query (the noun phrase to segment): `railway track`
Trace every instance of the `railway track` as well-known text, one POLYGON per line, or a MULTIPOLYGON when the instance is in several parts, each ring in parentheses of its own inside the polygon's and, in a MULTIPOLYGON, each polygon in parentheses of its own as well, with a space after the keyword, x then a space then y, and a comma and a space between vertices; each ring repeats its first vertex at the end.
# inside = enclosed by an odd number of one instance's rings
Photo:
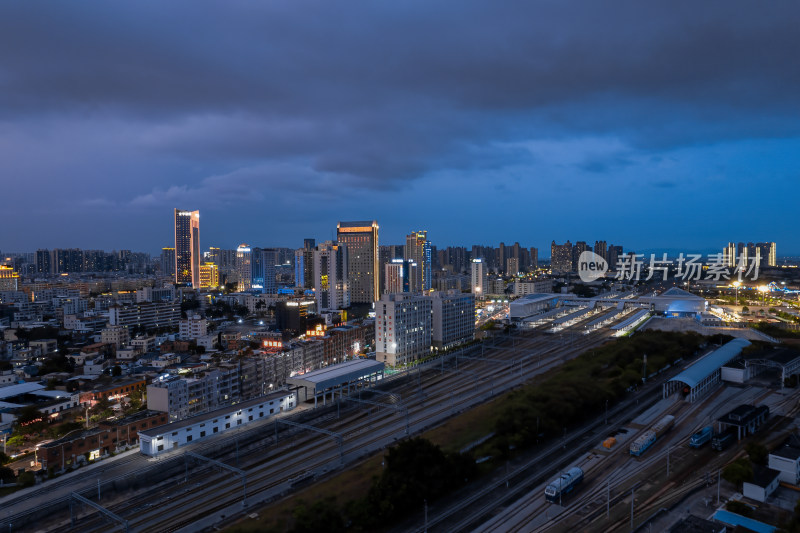
MULTIPOLYGON (((459 361, 457 370, 451 363, 437 374, 437 366, 430 365, 416 376, 407 376, 404 384, 396 387, 408 412, 408 423, 414 433, 436 424, 459 411, 519 384, 533 375, 546 371, 605 339, 606 334, 600 333, 565 341, 564 336, 538 336, 533 332, 518 338, 509 339, 497 350, 491 350, 493 359, 509 361, 509 365, 493 365, 472 360, 459 361)), ((170 483, 146 494, 137 494, 125 501, 110 500, 102 503, 112 512, 129 520, 131 530, 171 531, 187 525, 198 518, 231 506, 242 500, 240 480, 206 469, 197 469, 205 477, 203 484, 191 483, 196 477, 189 478, 183 483, 170 483)), ((265 458, 263 453, 269 445, 241 451, 239 459, 247 473, 247 501, 256 501, 266 494, 270 497, 289 491, 289 480, 308 472, 329 472, 338 468, 339 452, 333 444, 310 435, 305 438, 296 434, 287 446, 274 447, 265 458), (303 446, 315 448, 310 454, 303 446)), ((375 412, 373 416, 363 416, 363 411, 338 420, 329 420, 326 429, 344 434, 345 449, 342 456, 349 461, 356 460, 372 447, 389 445, 396 434, 404 437, 403 423, 393 410, 387 409, 385 413, 375 412)), ((109 523, 99 520, 93 512, 78 516, 74 531, 108 531, 109 523)), ((62 521, 54 528, 62 530, 66 524, 62 521)))

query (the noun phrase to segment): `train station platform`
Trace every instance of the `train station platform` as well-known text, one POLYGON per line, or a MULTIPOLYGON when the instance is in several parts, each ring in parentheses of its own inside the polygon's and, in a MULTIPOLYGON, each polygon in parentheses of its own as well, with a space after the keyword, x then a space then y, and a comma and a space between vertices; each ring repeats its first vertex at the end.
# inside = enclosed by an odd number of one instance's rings
POLYGON ((355 388, 377 382, 383 378, 385 364, 371 359, 355 359, 303 374, 294 376, 287 379, 287 383, 291 389, 297 389, 299 401, 306 401, 313 396, 316 407, 320 394, 324 406, 329 392, 332 401, 336 393, 349 392, 351 388, 355 388))

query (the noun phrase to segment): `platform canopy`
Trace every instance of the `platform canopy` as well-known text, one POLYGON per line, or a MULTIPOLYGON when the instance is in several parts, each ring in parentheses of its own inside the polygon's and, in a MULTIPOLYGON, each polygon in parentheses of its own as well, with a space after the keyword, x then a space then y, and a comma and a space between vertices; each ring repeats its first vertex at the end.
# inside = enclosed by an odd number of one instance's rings
POLYGON ((378 374, 382 375, 385 364, 371 359, 356 359, 288 378, 286 383, 291 387, 301 387, 314 394, 362 380, 369 380, 369 377, 378 374))
POLYGON ((663 385, 665 398, 680 386, 681 382, 690 388, 689 399, 692 402, 720 381, 720 368, 740 355, 743 349, 751 344, 747 339, 737 338, 732 340, 713 352, 703 357, 663 385))

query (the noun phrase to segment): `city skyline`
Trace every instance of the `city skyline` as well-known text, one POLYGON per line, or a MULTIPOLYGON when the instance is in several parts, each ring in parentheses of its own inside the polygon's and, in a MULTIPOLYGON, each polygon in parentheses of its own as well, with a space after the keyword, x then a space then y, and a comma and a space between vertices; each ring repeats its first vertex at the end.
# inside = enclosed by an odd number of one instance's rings
POLYGON ((163 212, 177 204, 203 211, 204 242, 232 249, 239 241, 297 248, 305 236, 329 241, 336 220, 380 220, 384 242, 400 243, 410 228, 428 228, 439 243, 518 241, 544 249, 552 239, 598 238, 583 231, 635 248, 710 249, 730 240, 761 241, 757 221, 771 221, 773 239, 787 255, 800 255, 800 242, 786 220, 800 194, 800 99, 793 51, 800 43, 794 24, 800 7, 712 1, 678 10, 674 4, 526 4, 500 7, 464 2, 455 10, 431 3, 362 6, 357 18, 349 8, 313 3, 314 18, 306 5, 195 6, 178 2, 169 5, 53 6, 45 18, 35 6, 16 4, 1 7, 3 86, 0 113, 4 124, 0 155, 5 197, 24 198, 35 188, 36 201, 5 203, 0 223, 15 230, 4 234, 0 249, 18 251, 40 247, 122 248, 154 251, 170 243, 163 212), (154 21, 181 20, 186 31, 174 32, 171 24, 154 21))

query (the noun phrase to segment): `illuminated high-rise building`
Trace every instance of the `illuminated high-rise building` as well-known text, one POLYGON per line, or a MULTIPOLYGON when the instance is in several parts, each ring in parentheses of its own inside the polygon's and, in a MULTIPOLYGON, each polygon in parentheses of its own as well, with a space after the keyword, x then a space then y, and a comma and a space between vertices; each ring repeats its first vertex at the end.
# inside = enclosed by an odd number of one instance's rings
POLYGON ((250 288, 255 291, 268 294, 277 294, 276 276, 277 250, 272 248, 262 248, 254 247, 251 252, 251 265, 250 288))
POLYGON ((471 291, 475 296, 477 298, 481 298, 485 295, 487 272, 485 268, 485 264, 481 258, 472 259, 471 268, 471 291))
POLYGON ((219 285, 219 269, 215 262, 204 262, 200 267, 200 288, 217 288, 219 285))
POLYGON ((163 247, 161 255, 160 260, 162 275, 172 277, 175 275, 175 268, 176 264, 175 257, 175 248, 169 247, 163 247))
POLYGON ((200 260, 199 211, 186 211, 175 208, 175 280, 177 284, 184 284, 199 288, 200 284, 199 274, 200 260))
POLYGON ((777 266, 776 243, 772 242, 760 242, 755 245, 756 250, 758 249, 762 266, 777 266))
POLYGON ((736 243, 730 241, 723 250, 723 262, 726 267, 735 267, 737 264, 736 247, 736 243))
POLYGON ((573 247, 569 239, 565 244, 559 245, 553 240, 551 244, 551 271, 564 273, 573 271, 572 252, 573 247))
POLYGON ((579 259, 582 253, 586 251, 593 251, 591 247, 584 241, 577 241, 572 248, 572 271, 578 271, 579 259))
POLYGON ((529 266, 532 270, 536 270, 538 267, 538 248, 532 246, 529 250, 529 266))
POLYGON ((768 266, 777 266, 777 257, 776 244, 777 243, 773 242, 768 243, 769 247, 768 262, 768 266))
POLYGON ((308 238, 304 240, 304 247, 295 251, 295 286, 311 290, 314 286, 313 266, 314 267, 313 255, 315 247, 315 239, 308 238))
POLYGON ((594 253, 598 255, 604 259, 604 260, 608 261, 608 246, 606 241, 595 241, 593 249, 594 253))
POLYGON ((385 269, 385 286, 384 293, 413 292, 420 290, 415 285, 417 276, 418 264, 402 259, 393 259, 392 261, 384 265, 385 269))
POLYGON ((428 291, 431 289, 431 263, 432 259, 431 250, 431 245, 427 238, 427 231, 416 231, 408 235, 406 239, 406 244, 404 252, 406 260, 417 264, 416 284, 417 290, 428 291))
POLYGON ((373 303, 379 298, 379 290, 380 276, 377 270, 379 266, 378 249, 378 223, 374 221, 339 222, 337 226, 337 241, 347 247, 348 267, 348 278, 350 290, 350 303, 373 303))
POLYGON ((315 294, 318 311, 331 311, 344 309, 350 306, 350 289, 348 275, 349 248, 335 241, 327 241, 318 245, 314 253, 314 264, 315 294))
POLYGON ((244 243, 237 247, 236 254, 236 269, 238 281, 237 286, 237 291, 242 292, 250 289, 251 279, 251 247, 244 243))
POLYGON ((19 275, 12 267, 4 265, 0 265, 0 291, 17 291, 19 283, 19 275))
POLYGON ((52 273, 51 258, 50 251, 46 249, 38 249, 35 255, 35 264, 36 272, 43 274, 48 274, 52 273))

